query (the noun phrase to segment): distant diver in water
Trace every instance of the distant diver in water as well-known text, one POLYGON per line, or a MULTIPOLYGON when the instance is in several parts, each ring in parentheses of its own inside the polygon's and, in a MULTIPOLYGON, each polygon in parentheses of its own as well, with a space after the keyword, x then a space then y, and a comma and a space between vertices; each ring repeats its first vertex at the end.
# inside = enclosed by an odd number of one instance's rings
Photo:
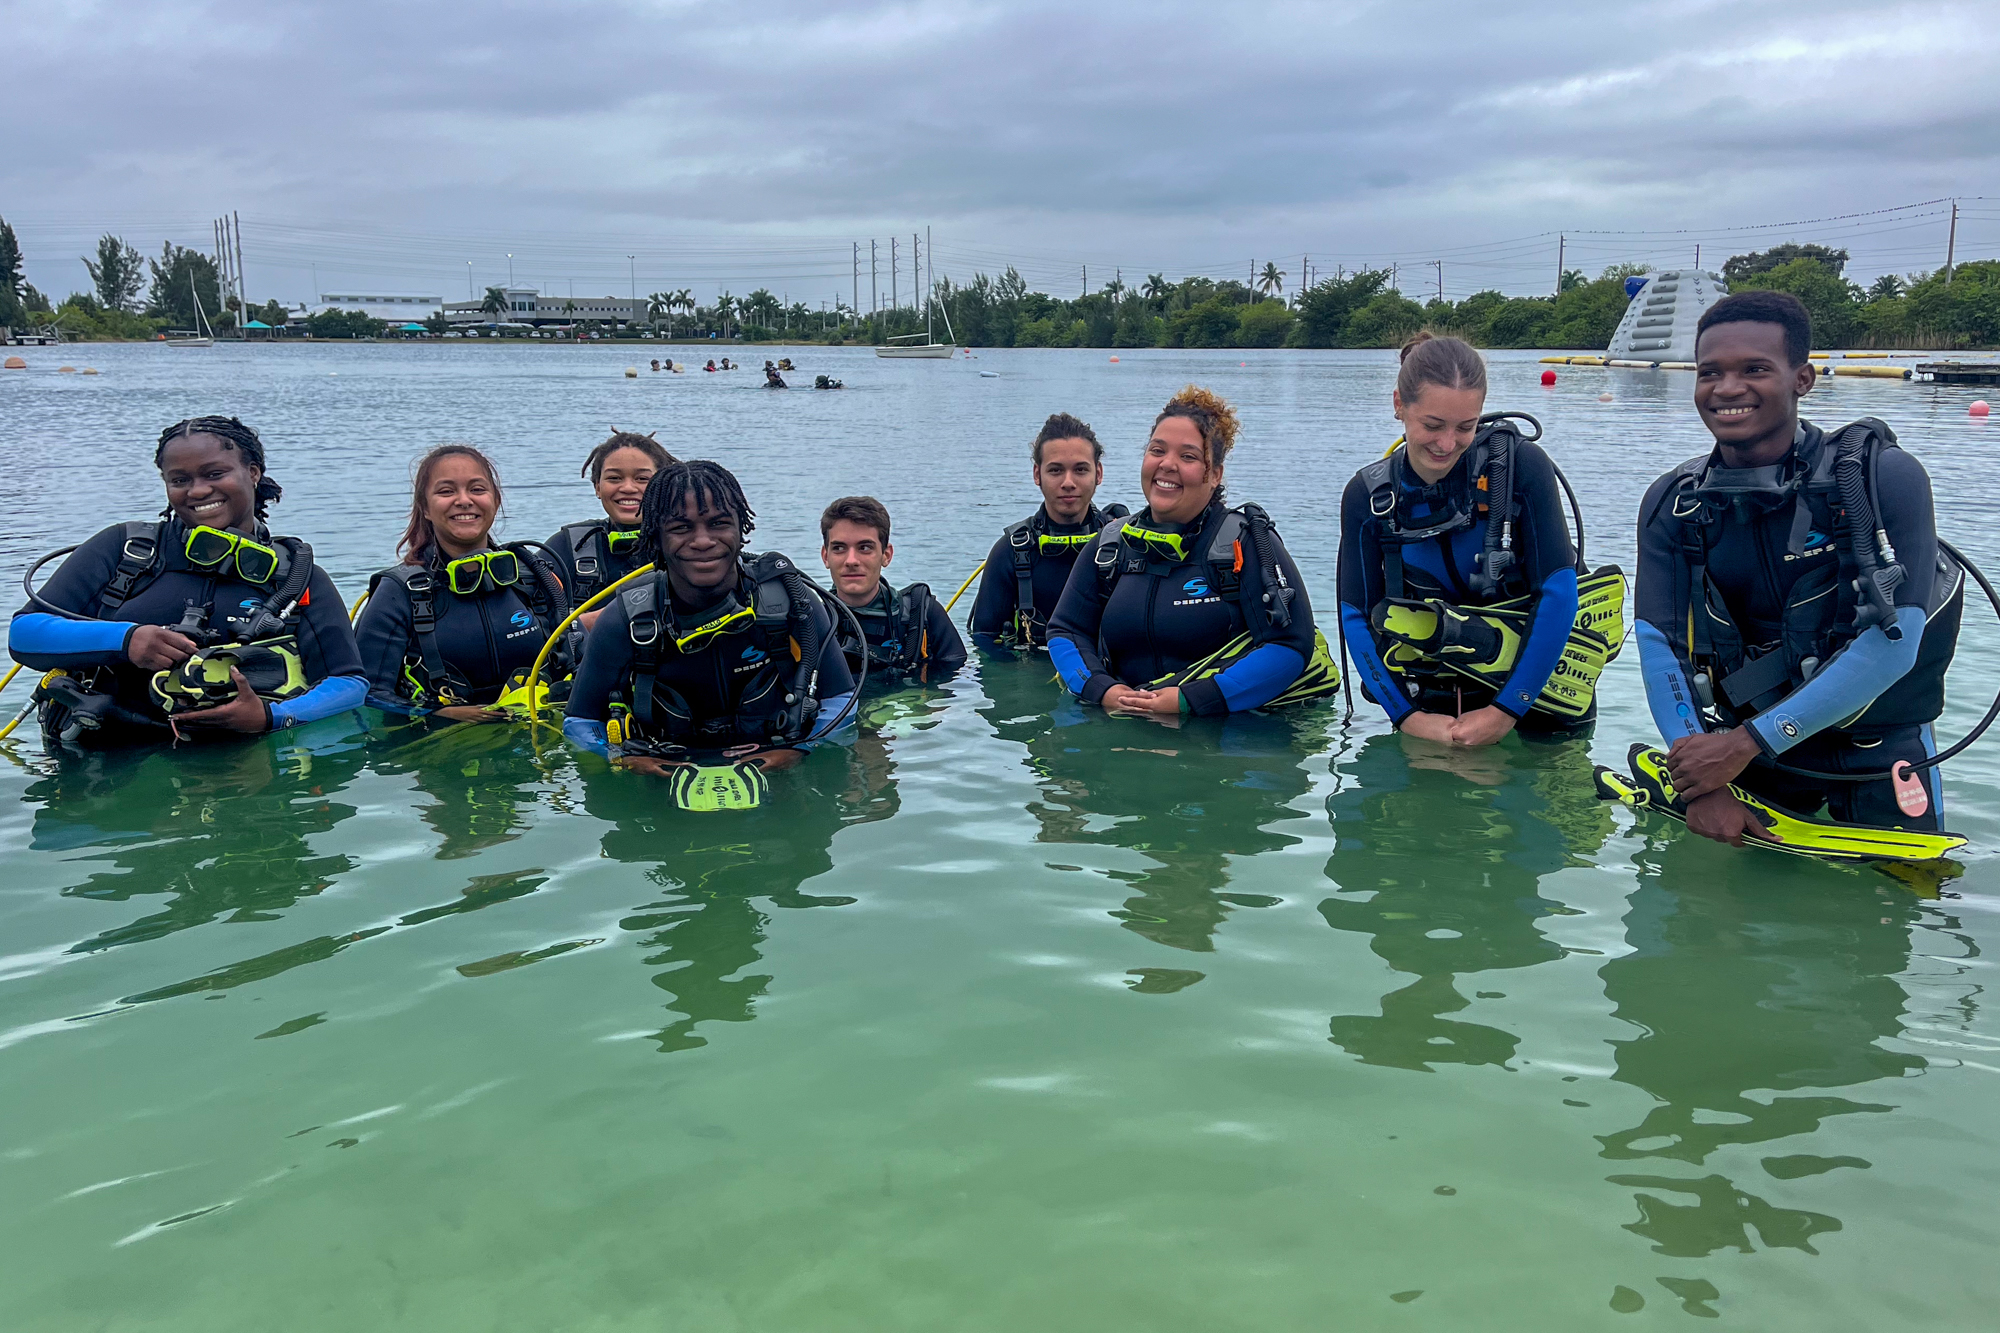
POLYGON ((772 389, 783 389, 788 387, 779 372, 771 363, 767 362, 764 371, 766 378, 765 387, 772 389))
POLYGON ((823 390, 840 389, 844 387, 843 382, 823 374, 815 376, 814 388, 823 390))

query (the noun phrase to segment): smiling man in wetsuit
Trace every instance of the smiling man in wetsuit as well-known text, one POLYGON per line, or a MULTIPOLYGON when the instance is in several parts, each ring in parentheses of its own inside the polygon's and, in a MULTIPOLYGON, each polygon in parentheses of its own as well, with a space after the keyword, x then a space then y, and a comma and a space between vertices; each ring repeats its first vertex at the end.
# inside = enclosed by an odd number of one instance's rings
POLYGON ((1728 297, 1708 310, 1698 325, 1695 406, 1716 447, 1654 482, 1640 508, 1636 625, 1651 712, 1671 747, 1667 767, 1695 832, 1734 845, 1768 831, 1726 788, 1731 783, 1800 815, 1825 810, 1842 823, 1934 830, 1942 827, 1937 770, 1902 768, 1936 753, 1931 724, 1942 710, 1944 675, 1955 645, 1963 594, 1962 569, 1940 556, 1928 474, 1881 423, 1867 419, 1831 433, 1800 419, 1800 401, 1815 385, 1809 315, 1789 293, 1754 291, 1728 297))
POLYGON ((822 561, 831 576, 836 596, 852 611, 866 638, 865 646, 851 641, 851 628, 843 641, 851 670, 859 671, 864 650, 870 674, 881 673, 876 679, 939 681, 960 669, 968 655, 955 627, 926 584, 915 582, 898 591, 882 575, 893 558, 888 510, 872 496, 850 496, 835 500, 822 514, 822 561))

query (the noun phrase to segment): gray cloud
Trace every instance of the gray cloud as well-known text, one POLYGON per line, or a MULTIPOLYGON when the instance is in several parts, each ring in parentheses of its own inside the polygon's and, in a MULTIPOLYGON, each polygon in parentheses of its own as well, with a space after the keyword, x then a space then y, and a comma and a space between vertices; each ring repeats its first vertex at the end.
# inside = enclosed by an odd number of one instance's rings
MULTIPOLYGON (((643 255, 640 286, 767 283, 813 296, 846 290, 847 239, 937 227, 939 263, 960 273, 1016 259, 1032 279, 1067 282, 1077 268, 1233 272, 1256 257, 1352 264, 1445 257, 1448 291, 1537 289, 1553 274, 1553 240, 1497 244, 1536 233, 1701 230, 1719 250, 1736 244, 1723 229, 1995 189, 1994 38, 1985 7, 1958 0, 1893 8, 1837 1, 1802 11, 1706 3, 1487 5, 888 3, 398 5, 349 3, 20 6, 7 9, 11 65, 53 96, 0 162, 0 211, 23 233, 33 281, 59 293, 85 282, 77 257, 107 228, 154 249, 162 237, 205 244, 207 218, 232 207, 243 213, 254 295, 306 296, 313 274, 404 289, 502 277, 509 250, 523 279, 623 291, 629 252, 643 255)), ((1852 247, 1862 271, 1934 266, 1943 228, 1928 216, 1810 230, 1852 247)), ((1583 264, 1678 254, 1701 236, 1577 236, 1583 264)), ((1962 251, 2000 241, 2000 226, 1963 228, 1962 251)))

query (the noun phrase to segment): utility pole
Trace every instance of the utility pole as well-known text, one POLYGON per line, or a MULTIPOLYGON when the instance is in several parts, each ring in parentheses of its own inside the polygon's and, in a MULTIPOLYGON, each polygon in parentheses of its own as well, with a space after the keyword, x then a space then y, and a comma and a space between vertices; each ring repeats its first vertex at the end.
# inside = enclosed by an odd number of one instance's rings
POLYGON ((246 322, 248 318, 247 298, 240 233, 240 216, 232 209, 231 219, 235 245, 239 306, 243 313, 242 317, 246 322))
POLYGON ((1698 270, 1700 267, 1700 244, 1696 243, 1694 250, 1694 267, 1698 270))
POLYGON ((631 298, 636 305, 636 265, 635 256, 628 254, 628 271, 631 283, 631 298))
POLYGON ((1562 290, 1562 283, 1565 255, 1566 236, 1559 234, 1558 262, 1554 295, 1559 298, 1562 290))
POLYGON ((1310 271, 1309 255, 1303 255, 1302 259, 1301 274, 1298 292, 1302 294, 1310 285, 1309 275, 1310 271))
POLYGON ((472 261, 467 260, 468 280, 468 300, 472 299, 474 295, 473 286, 473 268, 472 261))
POLYGON ((1949 288, 1952 278, 1955 255, 1955 236, 1958 213, 1958 201, 1954 198, 1952 202, 1944 285, 1949 288))
POLYGON ((852 254, 852 310, 858 318, 858 242, 854 242, 852 254))
POLYGON ((1437 298, 1441 303, 1444 298, 1444 293, 1442 277, 1442 259, 1434 261, 1437 271, 1437 298))
POLYGON ((899 267, 897 256, 898 240, 892 236, 891 241, 891 281, 892 288, 890 309, 893 310, 899 307, 898 287, 899 267))
POLYGON ((509 281, 509 287, 512 288, 514 284, 513 257, 512 252, 507 253, 509 281))
POLYGON ((1087 263, 1081 266, 1082 278, 1082 295, 1088 296, 1087 263))

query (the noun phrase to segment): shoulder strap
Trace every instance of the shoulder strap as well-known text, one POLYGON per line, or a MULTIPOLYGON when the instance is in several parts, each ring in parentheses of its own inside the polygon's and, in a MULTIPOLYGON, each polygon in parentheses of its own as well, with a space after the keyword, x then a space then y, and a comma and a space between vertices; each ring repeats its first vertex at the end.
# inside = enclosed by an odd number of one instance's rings
POLYGON ((607 525, 603 519, 563 525, 561 532, 569 542, 572 555, 571 563, 579 585, 571 599, 574 604, 579 604, 603 585, 607 552, 603 534, 607 525))
POLYGON ((1129 560, 1120 534, 1129 515, 1121 514, 1106 520, 1100 528, 1096 538, 1098 545, 1093 559, 1102 597, 1108 597, 1119 575, 1130 567, 1144 569, 1143 557, 1129 560))
POLYGON ((628 620, 628 632, 633 652, 632 706, 635 718, 648 728, 654 724, 654 693, 664 627, 660 611, 658 586, 661 575, 656 573, 626 586, 619 595, 628 620))
POLYGON ((413 634, 418 654, 433 690, 451 678, 437 642, 436 575, 429 566, 400 563, 379 571, 370 581, 370 592, 386 577, 404 586, 410 602, 413 634))
POLYGON ((131 521, 124 524, 121 550, 113 576, 99 595, 99 618, 121 606, 158 576, 165 520, 151 522, 131 521))

